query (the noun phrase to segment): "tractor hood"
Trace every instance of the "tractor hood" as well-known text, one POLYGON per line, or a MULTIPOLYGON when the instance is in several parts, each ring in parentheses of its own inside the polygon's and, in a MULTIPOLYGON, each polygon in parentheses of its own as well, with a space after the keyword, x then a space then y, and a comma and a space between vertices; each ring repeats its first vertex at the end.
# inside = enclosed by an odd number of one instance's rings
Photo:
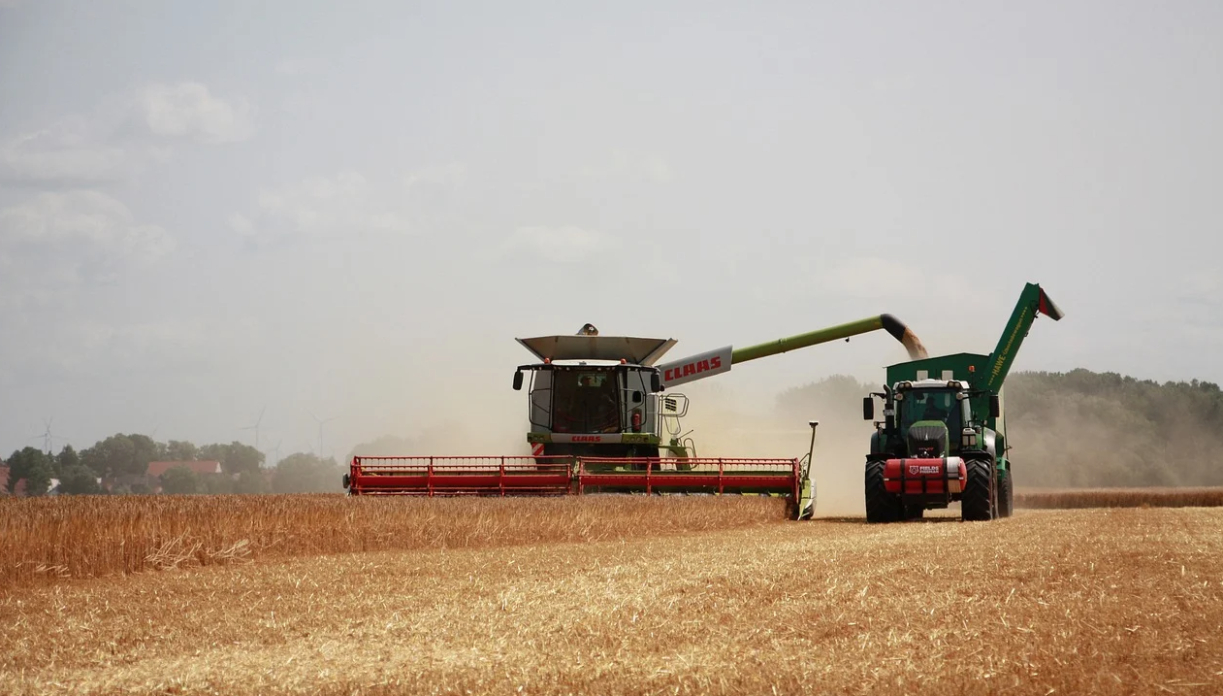
POLYGON ((678 342, 674 339, 585 335, 558 335, 515 339, 540 360, 605 360, 618 361, 622 359, 629 363, 651 366, 678 342))

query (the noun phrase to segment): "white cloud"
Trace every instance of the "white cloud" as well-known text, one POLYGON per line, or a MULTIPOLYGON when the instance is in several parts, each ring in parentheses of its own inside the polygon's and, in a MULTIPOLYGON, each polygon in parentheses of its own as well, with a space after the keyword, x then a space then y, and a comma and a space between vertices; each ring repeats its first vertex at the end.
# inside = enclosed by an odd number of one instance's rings
POLYGON ((252 135, 251 109, 241 102, 231 102, 212 95, 205 86, 195 83, 181 83, 176 85, 154 85, 137 94, 127 93, 112 95, 84 114, 70 115, 53 121, 36 130, 0 139, 0 180, 31 186, 73 187, 125 180, 136 176, 151 164, 167 160, 181 142, 221 143, 244 139, 252 135))
POLYGON ((22 203, 0 210, 0 309, 54 305, 70 298, 83 283, 111 281, 132 268, 155 262, 170 253, 174 247, 174 240, 160 226, 137 223, 128 208, 118 200, 96 191, 75 191, 66 193, 41 193, 22 203))
POLYGON ((0 210, 0 242, 5 248, 63 246, 97 248, 107 255, 155 261, 173 249, 173 242, 163 229, 157 226, 136 224, 128 208, 118 200, 97 191, 73 191, 65 193, 42 193, 23 203, 0 210))
POLYGON ((618 149, 610 152, 601 162, 583 167, 579 172, 584 176, 590 178, 610 178, 643 181, 658 184, 670 183, 674 178, 673 170, 664 158, 655 154, 634 152, 618 149))
POLYGON ((254 224, 250 219, 243 215, 235 212, 228 220, 230 227, 241 235, 248 236, 255 234, 256 230, 254 224))
POLYGON ((147 88, 143 96, 142 105, 146 123, 153 133, 161 136, 190 138, 209 143, 235 142, 249 138, 253 131, 250 109, 244 102, 230 102, 212 95, 205 85, 192 82, 184 82, 174 85, 154 85, 147 88))
POLYGON ((506 242, 508 248, 526 249, 542 256, 547 260, 560 263, 573 263, 583 260, 607 247, 610 241, 608 236, 601 232, 572 226, 551 227, 526 226, 518 227, 506 242))
POLYGON ((373 233, 406 233, 412 228, 401 194, 391 186, 370 183, 363 175, 355 172, 342 172, 332 177, 313 177, 294 184, 261 192, 257 199, 257 211, 252 217, 237 212, 229 218, 230 227, 245 238, 262 241, 293 237, 322 238, 337 236, 355 236, 373 233))
POLYGON ((458 186, 466 180, 466 167, 460 163, 452 163, 447 165, 420 169, 404 177, 404 188, 410 190, 425 184, 433 184, 445 186, 458 186))

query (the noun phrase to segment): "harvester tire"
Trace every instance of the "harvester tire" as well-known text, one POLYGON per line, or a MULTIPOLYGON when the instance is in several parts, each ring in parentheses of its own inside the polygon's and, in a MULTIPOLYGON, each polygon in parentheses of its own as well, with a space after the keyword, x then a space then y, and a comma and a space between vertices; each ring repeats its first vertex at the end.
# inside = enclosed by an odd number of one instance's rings
POLYGON ((994 481, 994 469, 990 461, 983 460, 969 460, 966 464, 966 483, 961 499, 962 521, 987 521, 993 519, 996 515, 994 481))
POLYGON ((898 521, 903 517, 903 506, 899 498, 887 491, 884 479, 885 461, 874 460, 867 463, 865 473, 865 498, 867 523, 886 523, 898 521))
POLYGON ((1013 513, 1013 483, 1010 470, 1008 469, 1001 472, 998 484, 999 488, 998 495, 998 517, 1010 517, 1013 513))

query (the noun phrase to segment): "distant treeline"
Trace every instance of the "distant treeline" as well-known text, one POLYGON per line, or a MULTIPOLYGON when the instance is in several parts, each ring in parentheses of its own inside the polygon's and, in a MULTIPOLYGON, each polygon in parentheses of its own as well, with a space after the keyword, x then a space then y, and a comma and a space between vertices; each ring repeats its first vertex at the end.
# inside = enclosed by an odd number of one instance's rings
MULTIPOLYGON (((1021 487, 1083 488, 1094 487, 1223 486, 1223 392, 1217 384, 1200 381, 1160 383, 1116 374, 1077 369, 1066 373, 1026 372, 1011 374, 1004 387, 1006 420, 1017 484, 1021 487)), ((863 395, 881 390, 882 384, 863 384, 852 378, 839 376, 787 391, 778 397, 778 408, 789 414, 829 413, 830 404, 842 404, 831 420, 844 424, 854 419, 863 395)))
POLYGON ((15 451, 3 462, 9 469, 7 480, 0 480, 0 490, 36 496, 52 492, 63 494, 147 494, 157 492, 177 494, 289 493, 338 492, 343 490, 341 483, 342 469, 332 458, 322 459, 311 453, 293 453, 267 468, 264 454, 252 446, 238 442, 210 444, 201 446, 185 441, 158 442, 145 435, 117 433, 79 452, 67 444, 56 454, 29 447, 15 451), (150 462, 193 462, 214 461, 220 464, 221 474, 200 473, 185 465, 171 468, 156 477, 149 474, 150 462))

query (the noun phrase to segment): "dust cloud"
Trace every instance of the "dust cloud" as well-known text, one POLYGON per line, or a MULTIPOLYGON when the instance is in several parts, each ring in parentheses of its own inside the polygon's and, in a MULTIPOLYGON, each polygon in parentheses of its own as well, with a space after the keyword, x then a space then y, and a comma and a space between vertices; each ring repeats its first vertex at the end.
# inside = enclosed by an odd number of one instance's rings
POLYGON ((811 450, 811 420, 820 421, 816 431, 813 472, 817 492, 816 515, 820 517, 865 515, 863 483, 864 464, 874 426, 861 418, 861 401, 868 391, 852 378, 833 377, 818 383, 796 388, 779 395, 774 408, 749 411, 741 407, 734 393, 697 384, 686 385, 681 390, 692 399, 688 414, 683 423, 685 431, 690 430, 699 456, 724 457, 801 458, 811 450))
POLYGON ((1108 389, 1109 375, 1066 376, 1035 374, 1012 376, 1006 388, 1006 410, 1012 464, 1017 488, 1190 487, 1223 485, 1223 463, 1217 453, 1223 450, 1219 427, 1221 399, 1209 386, 1192 387, 1188 385, 1120 384, 1116 390, 1108 389))

